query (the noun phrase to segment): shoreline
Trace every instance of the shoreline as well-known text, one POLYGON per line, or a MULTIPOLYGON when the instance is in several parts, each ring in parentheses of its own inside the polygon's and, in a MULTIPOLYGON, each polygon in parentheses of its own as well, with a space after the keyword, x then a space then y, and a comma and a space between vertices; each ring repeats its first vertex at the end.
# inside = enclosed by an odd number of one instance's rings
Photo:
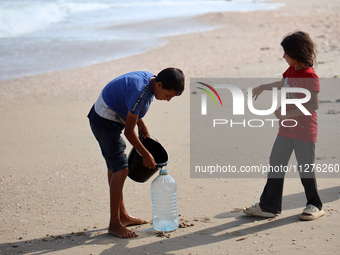
POLYGON ((317 56, 318 65, 316 71, 320 78, 332 78, 340 75, 339 60, 337 56, 338 48, 335 42, 340 40, 340 32, 338 28, 329 29, 338 18, 334 9, 326 2, 322 7, 327 10, 331 22, 323 21, 321 25, 309 25, 309 18, 314 16, 319 20, 324 18, 316 1, 316 8, 310 10, 306 9, 300 14, 298 10, 287 13, 287 6, 271 11, 213 13, 195 17, 197 19, 219 27, 208 31, 165 37, 166 43, 157 47, 148 49, 147 51, 126 57, 76 68, 49 72, 6 80, 0 82, 1 93, 0 97, 1 101, 8 99, 11 91, 15 90, 21 93, 40 96, 41 87, 35 85, 33 80, 48 76, 52 81, 52 85, 55 81, 59 85, 48 89, 61 91, 54 91, 54 94, 61 94, 64 89, 72 91, 79 90, 79 81, 74 88, 60 86, 62 76, 68 77, 82 72, 91 73, 93 69, 101 69, 101 75, 107 76, 109 69, 113 70, 113 74, 106 78, 106 82, 113 77, 131 70, 119 67, 135 63, 133 70, 141 70, 150 69, 154 72, 167 66, 180 66, 189 77, 249 77, 248 70, 254 73, 251 77, 279 77, 286 66, 282 58, 282 50, 280 46, 280 42, 284 35, 295 30, 300 29, 308 31, 312 38, 316 42, 318 51, 317 56), (150 63, 144 67, 143 63, 149 54, 163 55, 162 51, 175 53, 168 57, 167 65, 163 64, 156 58, 157 65, 150 63), (294 19, 292 23, 296 23, 295 19, 299 15, 304 18, 295 29, 283 29, 279 32, 280 26, 285 27, 290 18, 294 19), (229 61, 228 56, 234 54, 235 49, 231 48, 229 44, 237 47, 236 51, 241 51, 245 53, 229 61), (197 64, 188 69, 185 60, 196 59, 197 64), (183 55, 176 52, 176 47, 183 47, 183 55), (260 24, 252 22, 251 16, 261 20, 260 24), (248 27, 247 35, 242 32, 242 26, 248 27), (264 34, 261 30, 258 34, 254 29, 269 30, 264 34), (242 41, 252 42, 248 45, 241 45, 242 41), (212 63, 216 61, 222 64, 217 67, 212 63), (270 24, 271 20, 275 20, 275 27, 270 24), (275 72, 271 72, 272 65, 275 65, 275 72), (263 38, 257 41, 260 34, 263 38), (188 42, 196 42, 191 46, 188 42), (265 66, 269 63, 270 67, 265 66))
MULTIPOLYGON (((125 33, 127 35, 115 40, 102 40, 91 42, 84 40, 79 40, 78 43, 59 40, 51 40, 47 42, 40 42, 39 48, 31 43, 25 46, 21 45, 14 45, 19 48, 14 51, 28 51, 29 56, 33 52, 37 52, 36 57, 29 66, 19 66, 18 68, 7 71, 7 73, 0 77, 0 82, 5 82, 13 79, 17 79, 54 72, 59 72, 81 68, 89 67, 93 65, 119 60, 137 55, 143 54, 153 49, 167 45, 169 37, 194 33, 203 33, 207 31, 216 29, 217 27, 204 22, 194 17, 185 17, 181 18, 168 18, 155 21, 145 21, 138 23, 117 25, 110 28, 110 32, 113 34, 125 33), (46 48, 55 48, 55 51, 45 51, 46 48), (66 63, 65 59, 70 58, 71 63, 66 63), (128 37, 133 34, 136 38, 128 37), (37 51, 40 47, 41 52, 37 51), (84 51, 86 54, 84 58, 84 51)), ((26 39, 24 38, 6 38, 3 40, 16 41, 26 39)), ((11 65, 22 64, 8 57, 4 57, 9 61, 14 61, 11 65)), ((20 59, 28 58, 28 56, 20 56, 20 59)), ((4 56, 8 52, 3 52, 4 56)))
MULTIPOLYGON (((249 13, 221 13, 205 15, 198 17, 208 23, 226 25, 214 30, 170 37, 167 44, 140 54, 121 59, 74 69, 58 71, 0 82, 0 116, 1 120, 0 161, 0 217, 3 222, 0 233, 0 250, 5 254, 25 253, 74 254, 188 254, 288 254, 325 254, 336 253, 340 248, 338 243, 340 232, 340 189, 338 179, 319 178, 318 185, 327 215, 313 222, 299 222, 298 217, 305 205, 303 189, 298 178, 287 178, 285 183, 282 214, 274 220, 257 219, 244 216, 241 209, 258 201, 266 179, 200 178, 190 178, 190 78, 199 77, 274 77, 279 77, 288 67, 282 57, 280 42, 287 33, 297 29, 306 30, 317 43, 319 64, 316 71, 320 78, 332 78, 340 72, 340 49, 336 44, 340 39, 339 17, 340 3, 329 0, 320 3, 316 0, 299 2, 285 0, 286 6, 274 11, 261 11, 249 13), (168 66, 174 66, 183 70, 186 76, 186 89, 180 97, 167 102, 154 101, 145 120, 151 133, 169 152, 168 172, 178 183, 178 209, 183 227, 170 234, 170 238, 156 236, 151 224, 130 228, 137 231, 140 237, 132 240, 119 239, 107 234, 109 204, 105 164, 96 142, 91 133, 86 116, 104 86, 115 77, 123 73, 136 70, 146 70, 155 73, 168 66)), ((327 114, 330 109, 340 110, 340 105, 334 101, 339 98, 340 87, 322 87, 322 99, 331 99, 332 101, 320 104, 318 111, 319 133, 316 162, 339 162, 338 141, 340 137, 338 130, 339 114, 327 114)), ((268 162, 271 147, 277 132, 275 128, 267 132, 259 131, 250 139, 232 140, 226 146, 225 156, 236 155, 235 159, 242 164, 244 158, 268 162)), ((151 220, 151 208, 150 181, 140 184, 128 179, 125 184, 124 197, 127 208, 132 215, 151 220)), ((126 154, 132 148, 127 142, 126 154)))
MULTIPOLYGON (((4 81, 56 71, 60 71, 90 66, 94 64, 116 60, 135 55, 142 54, 154 48, 164 46, 167 42, 167 38, 177 35, 182 35, 199 32, 203 33, 207 31, 215 29, 217 27, 200 20, 201 11, 197 11, 197 15, 189 14, 176 17, 169 16, 154 18, 138 21, 106 25, 105 29, 98 26, 101 35, 95 36, 89 32, 79 30, 81 37, 73 36, 66 38, 60 31, 56 31, 57 35, 53 37, 53 31, 46 30, 41 31, 42 35, 34 33, 25 35, 21 37, 14 37, 2 38, 0 45, 1 60, 7 65, 0 70, 3 71, 0 80, 4 81)), ((243 6, 246 12, 258 11, 261 5, 264 11, 271 10, 267 5, 271 6, 271 8, 280 8, 270 5, 281 5, 274 3, 250 3, 243 6)), ((231 13, 235 9, 234 4, 228 3, 224 6, 229 6, 231 13)), ((241 9, 242 4, 236 3, 237 8, 241 9)), ((213 9, 211 13, 217 13, 213 9)))

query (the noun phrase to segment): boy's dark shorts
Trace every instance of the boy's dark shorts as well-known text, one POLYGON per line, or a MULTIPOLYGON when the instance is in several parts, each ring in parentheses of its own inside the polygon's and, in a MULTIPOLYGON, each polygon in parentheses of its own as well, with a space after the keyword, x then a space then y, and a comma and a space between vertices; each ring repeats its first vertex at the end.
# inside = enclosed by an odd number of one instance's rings
POLYGON ((108 169, 114 172, 124 169, 128 167, 128 162, 127 157, 125 153, 126 145, 121 135, 122 131, 125 127, 123 124, 105 119, 100 117, 95 111, 93 106, 88 115, 90 122, 91 129, 93 133, 99 144, 108 169))

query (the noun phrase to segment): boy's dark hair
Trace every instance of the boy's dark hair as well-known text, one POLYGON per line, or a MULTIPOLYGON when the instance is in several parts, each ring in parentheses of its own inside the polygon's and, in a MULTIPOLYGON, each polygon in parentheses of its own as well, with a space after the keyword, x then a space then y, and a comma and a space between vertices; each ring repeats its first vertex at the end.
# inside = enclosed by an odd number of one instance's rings
POLYGON ((162 82, 162 88, 168 90, 172 90, 176 91, 178 96, 181 95, 184 89, 184 80, 185 78, 183 72, 179 69, 171 67, 163 70, 156 76, 156 82, 162 82))
POLYGON ((297 31, 286 36, 281 43, 281 45, 283 48, 285 53, 290 57, 297 60, 299 62, 300 62, 309 67, 313 67, 314 64, 316 59, 316 46, 307 33, 301 31, 297 31))

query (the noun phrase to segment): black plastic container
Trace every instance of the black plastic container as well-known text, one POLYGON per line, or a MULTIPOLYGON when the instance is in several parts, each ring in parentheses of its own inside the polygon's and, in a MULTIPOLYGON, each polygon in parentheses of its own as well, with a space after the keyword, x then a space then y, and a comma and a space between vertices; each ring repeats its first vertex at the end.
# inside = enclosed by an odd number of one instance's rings
POLYGON ((161 168, 167 165, 168 161, 168 153, 159 142, 149 137, 147 138, 142 138, 141 141, 143 145, 150 153, 154 158, 156 163, 156 167, 152 169, 148 168, 143 165, 143 161, 142 157, 134 147, 132 149, 128 157, 129 172, 128 176, 133 180, 137 182, 145 182, 154 174, 161 168))

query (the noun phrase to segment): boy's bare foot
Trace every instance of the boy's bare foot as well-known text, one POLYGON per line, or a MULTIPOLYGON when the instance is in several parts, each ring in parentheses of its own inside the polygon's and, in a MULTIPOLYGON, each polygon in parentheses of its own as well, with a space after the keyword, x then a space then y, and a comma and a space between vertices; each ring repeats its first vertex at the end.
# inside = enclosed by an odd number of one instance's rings
POLYGON ((140 225, 148 223, 150 223, 146 220, 145 220, 138 218, 137 218, 129 215, 125 217, 121 216, 121 221, 122 223, 125 227, 135 225, 140 225))
POLYGON ((122 225, 120 224, 116 224, 118 225, 110 225, 108 229, 109 234, 122 238, 133 238, 138 237, 138 234, 130 230, 129 230, 122 225))

